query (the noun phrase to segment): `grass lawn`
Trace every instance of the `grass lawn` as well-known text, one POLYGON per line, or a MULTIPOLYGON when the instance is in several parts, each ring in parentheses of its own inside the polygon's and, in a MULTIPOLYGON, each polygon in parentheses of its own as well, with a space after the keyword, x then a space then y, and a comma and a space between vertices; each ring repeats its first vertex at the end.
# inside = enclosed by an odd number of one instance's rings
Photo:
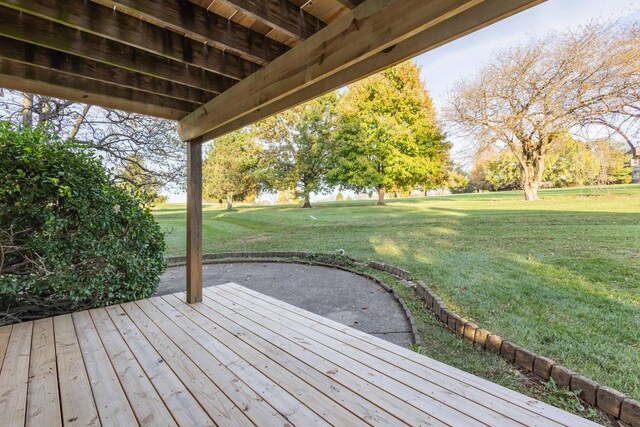
MULTIPOLYGON (((355 258, 385 261, 409 270, 435 290, 456 311, 482 327, 537 353, 548 356, 579 373, 640 399, 640 184, 599 189, 563 189, 542 191, 540 202, 525 203, 520 192, 491 193, 390 200, 387 207, 376 207, 373 201, 360 201, 318 204, 311 210, 291 206, 245 207, 229 212, 205 204, 203 214, 204 252, 271 250, 301 250, 333 253, 339 247, 355 258)), ((514 371, 498 358, 476 350, 442 329, 423 313, 417 300, 410 304, 420 322, 425 341, 424 351, 433 357, 516 388, 514 371)), ((164 205, 155 210, 156 218, 167 232, 168 255, 183 255, 185 245, 185 205, 164 205)))

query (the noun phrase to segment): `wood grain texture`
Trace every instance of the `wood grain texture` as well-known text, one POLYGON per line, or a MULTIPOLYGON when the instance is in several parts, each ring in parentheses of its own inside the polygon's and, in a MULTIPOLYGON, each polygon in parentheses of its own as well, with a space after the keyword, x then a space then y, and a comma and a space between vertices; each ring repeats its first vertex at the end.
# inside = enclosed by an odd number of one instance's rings
POLYGON ((42 68, 8 60, 0 57, 0 74, 2 78, 2 86, 6 88, 62 98, 87 104, 91 104, 145 114, 149 114, 172 119, 183 117, 191 107, 198 104, 134 90, 124 87, 63 73, 59 73, 42 68))
POLYGON ((248 125, 329 92, 397 64, 409 58, 441 46, 451 41, 540 3, 546 0, 493 0, 489 2, 486 1, 463 12, 396 45, 390 51, 378 53, 328 78, 311 85, 275 102, 262 107, 231 122, 206 133, 201 137, 206 141, 248 125))
POLYGON ((481 2, 483 0, 445 0, 435 1, 413 0, 368 0, 360 6, 337 19, 331 24, 252 75, 240 82, 220 96, 201 107, 180 121, 179 130, 182 138, 189 140, 200 136, 214 129, 239 119, 243 116, 334 75, 368 58, 381 51, 405 40, 481 2))
POLYGON ((72 315, 87 372, 92 388, 95 402, 102 425, 136 426, 138 424, 135 416, 101 341, 90 315, 86 310, 72 315))
POLYGON ((338 1, 345 6, 351 9, 352 9, 358 6, 366 0, 336 0, 338 1))
POLYGON ((3 362, 5 353, 8 346, 12 328, 12 326, 10 325, 0 327, 0 365, 1 367, 3 362))
POLYGON ((269 38, 262 34, 209 11, 205 8, 188 1, 124 0, 98 0, 99 3, 112 6, 116 6, 117 10, 131 14, 136 17, 142 16, 160 26, 164 26, 199 41, 223 50, 228 50, 239 56, 264 65, 275 59, 288 50, 287 46, 269 38))
POLYGON ((324 27, 326 25, 317 18, 311 15, 299 7, 287 0, 220 0, 224 2, 228 3, 252 17, 268 25, 281 31, 290 36, 303 40, 311 36, 324 27))
POLYGON ((194 426, 288 425, 293 426, 364 425, 396 426, 409 425, 468 425, 595 426, 591 422, 390 343, 233 283, 203 289, 204 302, 186 304, 185 292, 18 324, 0 329, 0 351, 6 342, 6 353, 0 371, 0 419, 3 426, 97 425, 194 426))
MULTIPOLYGON (((216 292, 224 292, 231 289, 254 305, 267 307, 271 312, 283 313, 277 308, 283 308, 289 319, 308 324, 311 328, 332 338, 335 347, 349 346, 366 352, 375 356, 379 363, 397 367, 405 370, 424 380, 437 379, 454 393, 460 387, 464 390, 479 390, 486 394, 484 399, 489 407, 499 411, 502 404, 515 405, 517 417, 528 417, 532 411, 547 420, 561 421, 567 419, 579 424, 593 425, 587 421, 552 406, 512 391, 496 384, 432 359, 426 358, 417 353, 368 334, 345 326, 339 323, 235 284, 226 284, 222 289, 214 288, 216 292)), ((212 292, 207 288, 207 293, 212 292)), ((357 357, 353 352, 352 357, 357 357)))
MULTIPOLYGON (((98 334, 105 347, 114 370, 120 381, 126 397, 129 401, 139 423, 144 426, 161 426, 172 427, 177 425, 174 419, 156 390, 152 382, 152 377, 141 366, 142 362, 137 361, 145 356, 144 351, 134 355, 132 350, 133 346, 129 346, 130 333, 125 329, 120 329, 121 324, 132 325, 131 320, 120 310, 116 316, 110 317, 111 311, 120 308, 117 306, 106 308, 94 309, 89 312, 98 334)), ((178 393, 182 390, 178 388, 173 392, 178 393)), ((149 346, 148 342, 144 340, 144 345, 149 346)))
POLYGON ((10 8, 0 5, 0 35, 22 41, 122 68, 132 71, 217 93, 224 91, 235 84, 236 80, 170 59, 109 39, 85 32, 10 8))
POLYGON ((0 57, 28 65, 33 65, 58 72, 99 81, 105 83, 166 97, 201 104, 207 102, 216 96, 216 92, 209 92, 158 78, 130 71, 126 69, 109 65, 51 49, 0 36, 0 57))
POLYGON ((150 301, 184 331, 191 338, 197 340, 200 344, 205 349, 252 389, 281 414, 285 416, 291 424, 303 426, 330 426, 322 418, 300 402, 296 397, 290 394, 280 385, 257 369, 250 363, 223 344, 219 339, 212 335, 206 327, 209 320, 192 307, 195 306, 185 304, 183 299, 175 295, 170 295, 160 298, 154 298, 150 301))
POLYGON ((186 284, 187 302, 193 303, 202 301, 202 140, 194 140, 187 143, 187 236, 186 240, 187 244, 186 251, 186 284))
POLYGON ((67 314, 59 316, 53 318, 54 324, 55 347, 57 360, 58 377, 63 425, 99 426, 100 422, 82 354, 78 342, 71 315, 67 314))
MULTIPOLYGON (((142 402, 138 403, 139 399, 134 400, 139 407, 135 409, 139 419, 150 426, 159 424, 161 419, 168 425, 173 424, 173 419, 179 426, 202 427, 207 427, 215 425, 195 399, 186 389, 184 385, 131 320, 120 306, 113 306, 105 309, 128 346, 133 357, 134 353, 137 364, 143 369, 146 376, 155 390, 170 413, 169 418, 163 408, 160 412, 154 407, 159 404, 159 399, 148 405, 142 406, 142 402)), ((134 397, 140 393, 139 387, 131 383, 126 393, 134 397)), ((122 361, 122 376, 126 378, 130 371, 128 362, 122 361)), ((145 383, 144 388, 149 387, 149 383, 145 383)), ((156 395, 150 391, 148 396, 156 395)))
POLYGON ((93 2, 82 0, 1 0, 0 4, 80 30, 153 53, 170 59, 188 64, 238 80, 247 76, 260 67, 256 64, 229 53, 225 54, 219 49, 188 38, 166 28, 157 26, 140 19, 93 2))
POLYGON ((27 413, 26 426, 43 426, 47 425, 53 427, 62 426, 56 360, 54 330, 52 317, 34 321, 30 360, 28 393, 27 398, 27 413))
POLYGON ((24 426, 26 417, 26 406, 32 332, 33 322, 26 322, 13 325, 11 329, 11 333, 0 373, 0 419, 5 427, 24 426))

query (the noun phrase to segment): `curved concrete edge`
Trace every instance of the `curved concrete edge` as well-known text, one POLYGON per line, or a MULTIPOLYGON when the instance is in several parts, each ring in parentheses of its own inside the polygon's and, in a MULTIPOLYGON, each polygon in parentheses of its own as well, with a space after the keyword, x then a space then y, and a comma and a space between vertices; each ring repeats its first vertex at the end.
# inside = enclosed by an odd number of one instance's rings
MULTIPOLYGON (((579 397, 586 403, 597 408, 632 427, 640 427, 640 402, 630 398, 620 391, 601 385, 595 381, 580 375, 548 358, 527 350, 465 319, 447 307, 443 300, 422 281, 412 281, 413 275, 407 270, 387 264, 374 261, 364 263, 356 259, 342 256, 342 259, 355 264, 366 265, 371 268, 389 273, 408 286, 414 288, 428 310, 448 329, 462 339, 466 339, 478 347, 498 355, 522 369, 544 380, 553 379, 556 384, 579 392, 579 397)), ((264 251, 260 252, 228 252, 203 255, 203 263, 216 263, 233 261, 240 262, 281 262, 319 265, 343 270, 372 280, 394 295, 403 308, 411 326, 415 345, 421 345, 421 339, 418 332, 417 324, 408 307, 396 290, 377 277, 368 273, 357 271, 343 265, 327 263, 335 255, 295 251, 264 251)), ((168 266, 177 266, 186 264, 186 257, 167 257, 166 261, 168 266)))
MULTIPOLYGON (((390 293, 391 293, 401 306, 408 321, 411 327, 413 344, 417 346, 421 346, 422 342, 415 319, 405 302, 395 289, 391 287, 379 278, 368 273, 355 270, 342 265, 334 264, 313 260, 314 254, 303 252, 251 252, 237 253, 208 254, 203 255, 203 264, 213 264, 233 262, 267 262, 288 263, 312 265, 320 266, 342 270, 365 278, 377 284, 390 293)), ((168 267, 175 267, 185 265, 186 261, 185 257, 166 257, 166 262, 168 267)), ((351 262, 357 263, 357 261, 349 258, 351 262)))

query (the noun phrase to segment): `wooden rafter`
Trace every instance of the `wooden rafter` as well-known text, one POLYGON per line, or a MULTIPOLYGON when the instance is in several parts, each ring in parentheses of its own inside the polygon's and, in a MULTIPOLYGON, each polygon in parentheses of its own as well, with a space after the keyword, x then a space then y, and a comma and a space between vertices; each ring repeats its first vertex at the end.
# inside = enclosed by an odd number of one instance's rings
POLYGON ((143 17, 199 41, 204 42, 222 50, 229 51, 263 65, 275 59, 288 50, 287 46, 268 38, 264 35, 208 11, 204 8, 185 0, 176 1, 136 0, 96 0, 102 4, 115 6, 117 10, 125 12, 137 17, 143 17))
POLYGON ((195 108, 198 104, 155 95, 81 77, 56 72, 35 66, 22 64, 5 59, 0 59, 0 80, 5 88, 59 98, 137 113, 176 120, 182 117, 189 111, 195 108))
POLYGON ((215 96, 214 92, 209 92, 131 71, 46 48, 0 36, 0 57, 26 64, 31 64, 48 69, 117 85, 158 95, 202 104, 210 100, 215 96))
POLYGON ((368 0, 360 6, 339 18, 331 24, 265 67, 250 76, 180 121, 179 130, 182 138, 188 140, 200 137, 268 105, 336 74, 360 62, 482 2, 482 0, 441 0, 436 2, 419 0, 368 0))
POLYGON ((0 6, 0 35, 14 39, 21 40, 59 51, 137 72, 217 93, 221 93, 233 85, 236 81, 232 79, 175 61, 117 42, 70 28, 66 26, 34 16, 0 6))
POLYGON ((320 81, 279 100, 264 106, 241 118, 207 132, 202 136, 202 140, 208 140, 251 124, 304 102, 339 88, 399 63, 407 59, 438 47, 458 38, 541 3, 546 0, 493 0, 489 2, 483 2, 396 45, 386 52, 380 52, 326 79, 320 81))
POLYGON ((352 9, 358 6, 366 0, 338 0, 340 3, 349 8, 352 9))
POLYGON ((324 27, 324 23, 287 0, 273 0, 269 1, 255 0, 220 0, 223 2, 229 4, 255 19, 275 28, 292 37, 303 40, 311 36, 324 27))
POLYGON ((12 8, 100 36, 159 55, 235 79, 240 80, 257 70, 259 66, 255 63, 188 38, 183 35, 147 22, 124 13, 116 13, 111 9, 99 4, 83 0, 1 0, 0 4, 12 8))

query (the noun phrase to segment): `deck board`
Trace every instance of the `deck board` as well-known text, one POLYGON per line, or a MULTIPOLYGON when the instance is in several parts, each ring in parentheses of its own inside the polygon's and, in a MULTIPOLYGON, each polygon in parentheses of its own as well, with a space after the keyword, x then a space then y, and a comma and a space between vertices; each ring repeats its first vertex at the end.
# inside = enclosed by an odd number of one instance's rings
POLYGON ((5 426, 10 427, 23 425, 26 417, 26 404, 30 357, 30 350, 33 326, 32 322, 13 325, 7 346, 0 376, 0 418, 5 426))
POLYGON ((97 333, 89 312, 84 311, 72 314, 76 331, 94 398, 96 406, 102 425, 121 425, 134 426, 138 425, 136 418, 113 367, 97 333))
MULTIPOLYGON (((209 304, 224 303, 235 313, 228 315, 235 320, 240 314, 254 322, 257 327, 268 322, 269 317, 277 321, 270 324, 270 330, 283 338, 299 335, 294 342, 304 349, 323 357, 339 371, 335 374, 346 372, 351 373, 357 380, 348 382, 354 384, 363 383, 357 378, 365 378, 366 382, 361 392, 361 398, 365 398, 374 390, 384 390, 411 406, 402 409, 399 414, 424 413, 418 416, 424 417, 433 412, 448 422, 467 426, 497 423, 508 423, 513 421, 499 413, 491 413, 478 407, 465 396, 454 393, 434 381, 422 389, 415 386, 417 378, 409 372, 396 368, 390 368, 386 365, 380 365, 376 357, 352 347, 342 354, 336 349, 329 338, 309 328, 294 323, 294 328, 280 325, 289 323, 286 318, 280 316, 273 308, 268 311, 255 304, 247 305, 243 297, 224 292, 216 294, 217 302, 210 298, 205 302, 209 304), (354 357, 347 357, 350 352, 354 357)), ((278 339, 271 334, 267 333, 270 340, 278 339)))
POLYGON ((563 425, 562 418, 568 416, 570 421, 575 422, 573 415, 562 410, 526 396, 512 391, 489 381, 452 367, 381 339, 285 303, 235 284, 229 284, 228 288, 233 288, 242 294, 246 294, 245 298, 249 298, 254 305, 266 305, 277 313, 281 308, 287 311, 289 316, 297 322, 309 325, 312 329, 321 331, 332 338, 336 346, 341 346, 341 343, 374 355, 384 363, 377 366, 389 365, 403 369, 427 381, 437 378, 439 382, 454 390, 461 388, 459 392, 480 392, 484 394, 482 398, 486 405, 494 408, 498 405, 514 405, 522 418, 527 415, 523 410, 535 413, 546 419, 552 420, 563 425))
POLYGON ((57 375, 56 357, 52 317, 36 320, 33 325, 33 332, 31 346, 28 392, 27 397, 27 413, 26 426, 41 425, 48 421, 51 427, 62 426, 57 375))
POLYGON ((203 302, 189 305, 184 302, 184 292, 0 328, 0 419, 5 426, 164 425, 168 426, 315 425, 467 425, 587 426, 593 423, 416 353, 235 284, 228 284, 205 289, 203 302))

